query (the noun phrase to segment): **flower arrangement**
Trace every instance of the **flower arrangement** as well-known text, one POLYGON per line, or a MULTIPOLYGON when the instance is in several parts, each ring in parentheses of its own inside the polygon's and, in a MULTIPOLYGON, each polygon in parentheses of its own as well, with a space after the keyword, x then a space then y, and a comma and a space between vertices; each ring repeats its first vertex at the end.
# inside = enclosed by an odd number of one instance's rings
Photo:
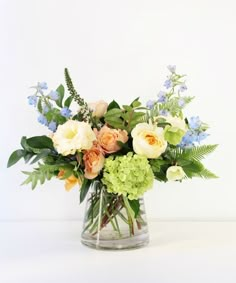
POLYGON ((214 178, 218 177, 203 166, 202 159, 207 155, 215 150, 216 145, 199 145, 208 136, 208 125, 202 122, 198 116, 184 117, 183 108, 192 101, 193 97, 183 95, 187 89, 184 75, 176 74, 176 66, 168 66, 170 73, 164 83, 165 90, 160 91, 155 100, 149 100, 146 105, 142 106, 138 97, 129 105, 120 106, 114 99, 109 104, 101 100, 94 103, 87 103, 78 93, 75 89, 67 69, 65 69, 65 79, 69 95, 65 98, 65 89, 62 84, 55 90, 47 93, 47 84, 42 82, 33 87, 35 93, 28 97, 29 104, 35 107, 39 113, 38 121, 49 129, 52 133, 47 135, 21 138, 21 148, 12 153, 8 162, 8 168, 23 158, 26 163, 39 164, 30 172, 22 172, 28 176, 22 184, 31 184, 33 189, 38 185, 54 177, 64 181, 67 192, 76 186, 80 188, 80 203, 84 200, 91 186, 95 185, 95 191, 90 198, 90 203, 87 212, 87 223, 83 229, 94 235, 110 223, 116 232, 121 233, 116 217, 120 217, 129 227, 130 235, 134 235, 134 225, 140 230, 144 222, 141 216, 140 200, 144 193, 153 186, 154 179, 162 182, 173 181, 181 181, 188 178, 198 177, 205 178, 214 178), (71 108, 72 102, 78 108, 74 114, 71 108), (98 204, 102 193, 103 202, 102 207, 98 204), (122 213, 122 209, 126 209, 126 213, 122 213))

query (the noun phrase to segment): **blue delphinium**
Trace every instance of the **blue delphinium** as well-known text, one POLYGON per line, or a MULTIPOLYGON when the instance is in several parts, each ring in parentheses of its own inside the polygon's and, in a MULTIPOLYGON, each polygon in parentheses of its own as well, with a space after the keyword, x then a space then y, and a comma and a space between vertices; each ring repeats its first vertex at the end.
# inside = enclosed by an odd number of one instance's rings
POLYGON ((37 86, 43 90, 49 89, 48 88, 47 83, 45 82, 38 82, 38 85, 37 86))
POLYGON ((175 73, 176 71, 176 65, 169 65, 167 66, 168 70, 172 73, 175 73))
POLYGON ((33 95, 28 97, 28 101, 29 105, 31 105, 36 106, 37 104, 38 99, 36 95, 33 95))
POLYGON ((49 108, 47 105, 44 105, 42 109, 42 111, 44 114, 48 113, 50 109, 49 108))
POLYGON ((203 140, 207 138, 209 135, 209 134, 204 131, 205 132, 202 132, 198 133, 197 138, 197 142, 199 143, 203 140))
POLYGON ((169 114, 169 113, 166 109, 162 109, 159 111, 159 115, 162 116, 168 116, 169 114))
POLYGON ((60 112, 63 117, 70 118, 72 114, 71 115, 71 110, 67 107, 63 107, 65 108, 62 108, 60 112))
POLYGON ((49 130, 52 130, 50 131, 55 132, 57 128, 57 123, 55 121, 51 121, 48 126, 49 130))
POLYGON ((179 91, 182 92, 186 91, 187 89, 187 87, 185 83, 182 83, 180 86, 179 91))
POLYGON ((194 116, 190 118, 188 122, 189 122, 189 126, 191 130, 192 129, 195 130, 200 128, 202 123, 199 117, 200 116, 194 116))
POLYGON ((32 87, 35 88, 36 88, 37 92, 41 94, 43 94, 43 90, 49 89, 48 88, 47 83, 45 82, 38 82, 36 86, 32 87))
POLYGON ((38 118, 38 122, 42 124, 42 125, 46 125, 47 127, 48 123, 48 122, 45 116, 41 114, 40 114, 38 118))
POLYGON ((146 104, 146 107, 150 109, 153 109, 155 102, 154 100, 148 100, 146 104))
POLYGON ((179 146, 183 148, 187 148, 195 146, 194 145, 194 143, 199 143, 203 140, 207 138, 209 135, 205 130, 207 129, 201 126, 203 125, 198 115, 193 117, 191 117, 188 122, 189 128, 182 140, 179 146))
POLYGON ((169 79, 164 82, 164 85, 168 90, 171 86, 172 88, 172 81, 169 79))
POLYGON ((185 102, 184 98, 179 98, 178 103, 179 107, 181 107, 181 108, 185 106, 185 102))
POLYGON ((58 100, 59 96, 57 91, 51 91, 48 95, 50 99, 54 100, 54 101, 58 100))
POLYGON ((166 93, 164 91, 160 91, 157 96, 158 98, 157 102, 161 103, 165 103, 167 100, 166 93))

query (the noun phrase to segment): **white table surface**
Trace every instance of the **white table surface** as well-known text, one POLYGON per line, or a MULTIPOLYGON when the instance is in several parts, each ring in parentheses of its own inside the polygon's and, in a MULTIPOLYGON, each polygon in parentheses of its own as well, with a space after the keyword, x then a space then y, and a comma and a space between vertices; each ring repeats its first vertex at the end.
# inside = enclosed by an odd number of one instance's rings
POLYGON ((108 283, 124 282, 137 283, 141 282, 170 283, 184 282, 212 283, 220 282, 229 283, 236 283, 236 222, 174 222, 150 221, 149 226, 151 241, 147 247, 135 250, 125 251, 100 251, 87 248, 80 243, 81 221, 40 221, 38 222, 0 222, 0 283, 46 283, 50 282, 65 283, 79 282, 84 283, 91 282, 108 283))

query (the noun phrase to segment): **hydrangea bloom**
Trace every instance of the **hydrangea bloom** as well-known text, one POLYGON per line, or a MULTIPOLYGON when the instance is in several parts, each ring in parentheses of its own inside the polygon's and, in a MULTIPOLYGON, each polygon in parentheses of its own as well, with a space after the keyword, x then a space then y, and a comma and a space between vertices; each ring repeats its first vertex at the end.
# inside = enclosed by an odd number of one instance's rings
POLYGON ((104 174, 102 180, 103 184, 106 185, 108 192, 126 196, 130 199, 137 199, 142 196, 144 192, 151 188, 153 184, 154 178, 153 172, 146 157, 129 152, 127 155, 121 156, 116 156, 115 158, 111 156, 106 159, 104 169, 104 174), (139 173, 142 172, 142 174, 139 173))

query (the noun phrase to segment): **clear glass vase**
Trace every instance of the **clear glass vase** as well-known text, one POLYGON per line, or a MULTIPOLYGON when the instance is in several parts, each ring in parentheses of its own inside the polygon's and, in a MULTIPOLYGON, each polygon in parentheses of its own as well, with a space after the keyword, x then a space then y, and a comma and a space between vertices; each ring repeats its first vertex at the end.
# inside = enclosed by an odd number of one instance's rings
POLYGON ((83 229, 81 237, 81 242, 85 245, 97 249, 109 249, 113 250, 139 248, 146 245, 149 241, 148 225, 147 224, 146 215, 143 198, 134 201, 130 201, 125 197, 114 194, 108 193, 99 181, 95 181, 91 186, 88 194, 85 214, 84 219, 83 229))

